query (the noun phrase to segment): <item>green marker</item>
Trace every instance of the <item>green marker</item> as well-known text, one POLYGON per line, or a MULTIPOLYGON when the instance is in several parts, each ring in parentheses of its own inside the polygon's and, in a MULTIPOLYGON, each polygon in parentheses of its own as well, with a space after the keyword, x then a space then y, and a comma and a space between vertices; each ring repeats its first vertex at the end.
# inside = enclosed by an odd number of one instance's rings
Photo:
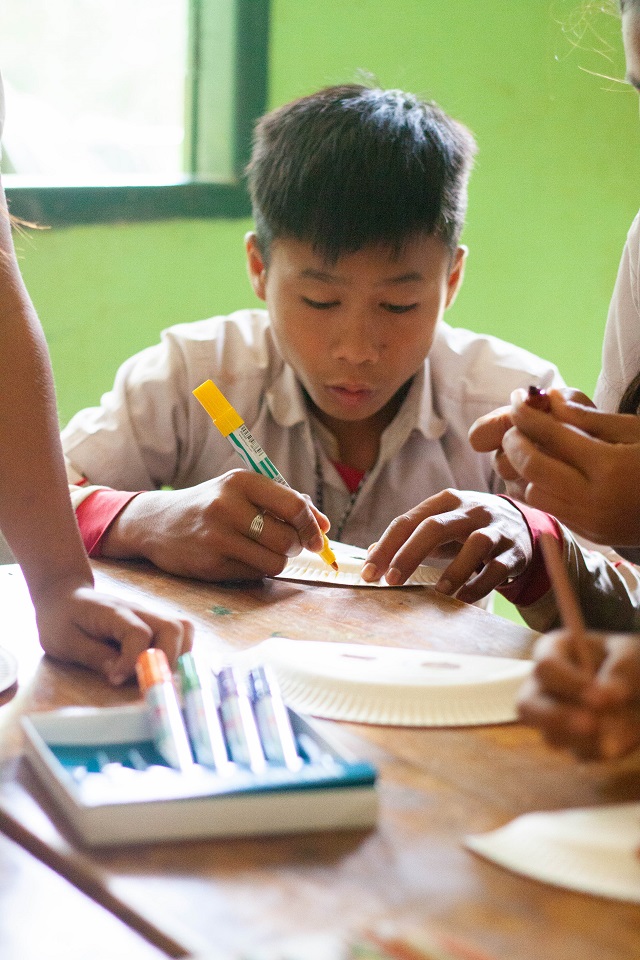
MULTIPOLYGON (((254 438, 237 412, 211 380, 207 380, 192 392, 207 412, 222 435, 230 441, 245 464, 252 470, 286 487, 290 486, 254 438)), ((338 571, 338 564, 327 537, 323 532, 324 547, 318 554, 329 566, 338 571)))
POLYGON ((202 682, 196 661, 191 651, 179 656, 177 663, 180 679, 185 719, 188 733, 197 762, 203 766, 210 767, 222 772, 229 769, 229 762, 223 730, 214 697, 212 684, 202 682))

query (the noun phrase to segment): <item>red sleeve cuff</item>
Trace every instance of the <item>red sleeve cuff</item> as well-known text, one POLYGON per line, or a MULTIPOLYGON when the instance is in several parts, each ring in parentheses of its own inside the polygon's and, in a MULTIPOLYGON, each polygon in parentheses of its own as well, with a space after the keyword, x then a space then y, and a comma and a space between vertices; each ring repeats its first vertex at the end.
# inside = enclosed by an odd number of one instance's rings
POLYGON ((137 496, 137 492, 124 492, 104 489, 96 491, 84 499, 76 509, 76 516, 81 535, 89 557, 98 558, 101 554, 101 542, 108 528, 116 517, 131 499, 137 496))
POLYGON ((537 509, 528 506, 507 496, 502 497, 519 510, 527 524, 533 545, 533 553, 532 560, 523 574, 498 589, 499 593, 511 602, 523 608, 534 603, 547 593, 551 586, 545 566, 539 536, 544 532, 551 534, 562 547, 563 540, 558 521, 552 516, 537 509))

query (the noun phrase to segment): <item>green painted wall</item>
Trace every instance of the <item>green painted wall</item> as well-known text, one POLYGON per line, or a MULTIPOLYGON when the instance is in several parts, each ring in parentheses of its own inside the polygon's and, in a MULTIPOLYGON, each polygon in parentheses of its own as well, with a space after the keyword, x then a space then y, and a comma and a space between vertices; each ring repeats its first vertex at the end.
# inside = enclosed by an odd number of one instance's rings
MULTIPOLYGON (((470 249, 466 281, 449 320, 473 329, 492 331, 557 361, 569 381, 591 392, 597 375, 602 327, 625 233, 638 205, 640 155, 636 97, 629 89, 592 76, 585 69, 623 76, 617 18, 599 14, 576 49, 566 30, 581 0, 459 0, 455 4, 424 0, 273 0, 271 55, 271 103, 276 105, 325 84, 355 79, 361 69, 373 74, 382 85, 402 87, 431 97, 475 131, 480 151, 471 184, 468 224, 464 238, 470 249), (600 54, 608 41, 612 60, 600 54)), ((176 221, 153 224, 49 230, 18 240, 23 271, 49 339, 63 423, 79 406, 94 402, 110 384, 117 364, 133 351, 155 341, 161 327, 254 303, 243 263, 242 240, 247 221, 176 221)))
MULTIPOLYGON (((624 75, 617 18, 597 13, 581 40, 568 30, 582 0, 396 0, 273 0, 271 50, 271 104, 276 105, 326 84, 357 79, 359 71, 368 71, 383 86, 401 87, 432 98, 475 131, 480 151, 471 184, 468 224, 463 240, 471 247, 465 283, 448 320, 476 330, 491 331, 556 361, 569 382, 592 393, 598 371, 602 328, 626 230, 637 209, 640 160, 637 99, 630 89, 587 72, 624 75)), ((62 423, 80 406, 95 402, 111 384, 116 365, 132 352, 156 340, 161 327, 254 303, 243 263, 242 239, 249 222, 180 221, 38 232, 18 241, 24 275, 40 314, 50 344, 62 423)))

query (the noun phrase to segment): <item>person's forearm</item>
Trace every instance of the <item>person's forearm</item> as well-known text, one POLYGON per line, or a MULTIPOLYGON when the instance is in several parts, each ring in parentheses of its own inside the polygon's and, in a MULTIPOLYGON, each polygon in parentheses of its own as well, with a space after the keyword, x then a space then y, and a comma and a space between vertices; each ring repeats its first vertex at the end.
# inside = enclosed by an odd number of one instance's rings
POLYGON ((92 574, 78 531, 70 501, 60 442, 51 366, 43 332, 21 277, 15 257, 4 203, 0 197, 0 267, 2 290, 0 301, 0 383, 2 387, 2 409, 0 419, 0 446, 2 465, 0 472, 0 527, 24 573, 32 593, 46 590, 51 581, 68 579, 87 584, 92 583, 92 574))
MULTIPOLYGON (((640 627, 640 572, 637 567, 620 560, 609 548, 595 549, 587 549, 564 525, 559 525, 563 539, 563 555, 572 584, 579 600, 586 623, 593 630, 637 631, 640 627)), ((547 631, 561 626, 560 615, 551 589, 543 597, 529 606, 518 606, 519 611, 526 623, 535 630, 547 631)))

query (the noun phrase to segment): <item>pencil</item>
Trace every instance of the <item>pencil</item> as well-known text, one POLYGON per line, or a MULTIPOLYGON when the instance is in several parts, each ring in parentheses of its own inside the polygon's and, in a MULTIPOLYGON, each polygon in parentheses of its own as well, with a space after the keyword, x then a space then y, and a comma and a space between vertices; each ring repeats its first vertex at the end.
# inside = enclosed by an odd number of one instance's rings
POLYGON ((562 622, 565 628, 570 631, 575 640, 575 645, 580 664, 592 673, 593 667, 592 660, 586 639, 586 628, 583 616, 576 596, 570 582, 557 540, 549 533, 540 533, 540 542, 546 569, 550 580, 562 622))

